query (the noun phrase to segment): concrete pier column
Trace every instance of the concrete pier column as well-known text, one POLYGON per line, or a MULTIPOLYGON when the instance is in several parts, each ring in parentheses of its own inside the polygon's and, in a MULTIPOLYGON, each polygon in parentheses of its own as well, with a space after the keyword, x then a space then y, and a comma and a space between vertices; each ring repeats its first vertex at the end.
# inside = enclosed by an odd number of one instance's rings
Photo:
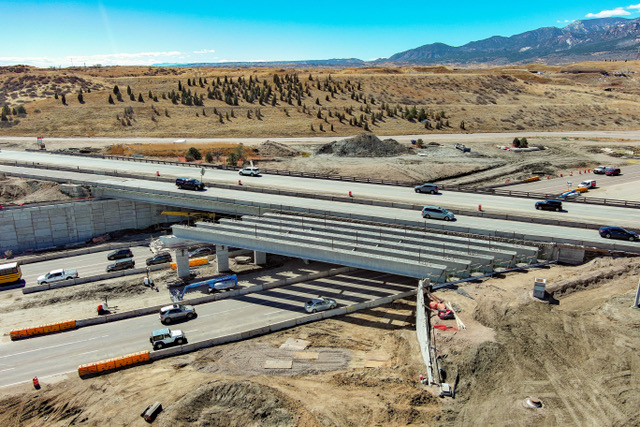
POLYGON ((228 247, 223 245, 216 245, 216 251, 217 269, 218 273, 229 272, 229 254, 228 247))
POLYGON ((189 278, 189 264, 188 249, 184 248, 176 249, 175 256, 177 268, 177 273, 179 278, 189 278))
POLYGON ((254 251, 254 263, 257 265, 265 265, 267 262, 266 252, 258 251, 254 251))

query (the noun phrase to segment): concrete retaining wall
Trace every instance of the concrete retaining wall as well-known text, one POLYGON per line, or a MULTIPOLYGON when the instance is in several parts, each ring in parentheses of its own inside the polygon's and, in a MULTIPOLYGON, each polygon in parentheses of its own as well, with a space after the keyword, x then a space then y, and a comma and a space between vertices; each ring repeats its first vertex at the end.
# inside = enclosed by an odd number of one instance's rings
POLYGON ((127 200, 95 200, 78 201, 12 209, 0 210, 0 251, 12 250, 14 252, 48 248, 86 241, 96 236, 124 229, 143 229, 150 226, 166 222, 166 217, 160 214, 167 206, 127 200))

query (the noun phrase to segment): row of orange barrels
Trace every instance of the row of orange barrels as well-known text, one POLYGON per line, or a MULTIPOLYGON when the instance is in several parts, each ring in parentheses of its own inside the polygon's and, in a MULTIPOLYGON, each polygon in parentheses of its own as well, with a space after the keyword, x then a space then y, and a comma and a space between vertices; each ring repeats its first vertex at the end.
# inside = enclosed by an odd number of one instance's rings
POLYGON ((29 328, 14 330, 10 331, 10 336, 11 340, 15 340, 23 338, 31 337, 31 336, 48 334, 75 328, 76 326, 76 320, 70 320, 68 321, 58 322, 29 328))
POLYGON ((81 378, 100 374, 104 372, 116 370, 120 368, 126 367, 149 362, 150 360, 150 356, 149 351, 143 351, 123 356, 88 364, 80 365, 78 368, 78 373, 81 378))

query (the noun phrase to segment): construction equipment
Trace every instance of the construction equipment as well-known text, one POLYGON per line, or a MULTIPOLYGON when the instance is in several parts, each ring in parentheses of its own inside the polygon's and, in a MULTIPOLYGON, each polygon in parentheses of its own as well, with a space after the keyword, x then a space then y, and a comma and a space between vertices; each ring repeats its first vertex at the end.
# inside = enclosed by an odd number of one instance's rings
POLYGON ((183 299, 186 292, 193 289, 208 286, 209 293, 218 290, 224 290, 234 288, 237 286, 237 275, 230 275, 212 279, 187 285, 181 291, 178 289, 171 291, 171 298, 173 302, 177 302, 183 299))

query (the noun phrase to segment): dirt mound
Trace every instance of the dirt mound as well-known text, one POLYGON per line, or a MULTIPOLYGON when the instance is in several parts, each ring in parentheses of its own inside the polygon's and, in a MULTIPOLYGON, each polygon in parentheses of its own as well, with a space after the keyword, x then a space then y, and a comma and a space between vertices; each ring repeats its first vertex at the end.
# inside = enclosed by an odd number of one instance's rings
POLYGON ((205 384, 187 394, 182 398, 167 408, 158 419, 158 426, 171 426, 188 424, 198 426, 246 426, 250 425, 271 426, 295 426, 297 417, 293 410, 295 403, 283 394, 270 387, 248 381, 234 381, 222 380, 205 384))
POLYGON ((65 200, 71 198, 60 192, 59 183, 33 180, 27 180, 16 178, 7 178, 0 180, 0 204, 14 203, 18 204, 43 201, 65 200))
POLYGON ((286 157, 292 157, 300 155, 300 151, 299 151, 284 144, 268 140, 261 144, 255 149, 259 154, 263 156, 286 157))
POLYGON ((403 145, 392 139, 381 140, 373 134, 363 133, 364 134, 342 140, 329 143, 322 146, 316 150, 315 154, 330 154, 343 157, 390 157, 403 155, 411 153, 411 149, 403 145))

